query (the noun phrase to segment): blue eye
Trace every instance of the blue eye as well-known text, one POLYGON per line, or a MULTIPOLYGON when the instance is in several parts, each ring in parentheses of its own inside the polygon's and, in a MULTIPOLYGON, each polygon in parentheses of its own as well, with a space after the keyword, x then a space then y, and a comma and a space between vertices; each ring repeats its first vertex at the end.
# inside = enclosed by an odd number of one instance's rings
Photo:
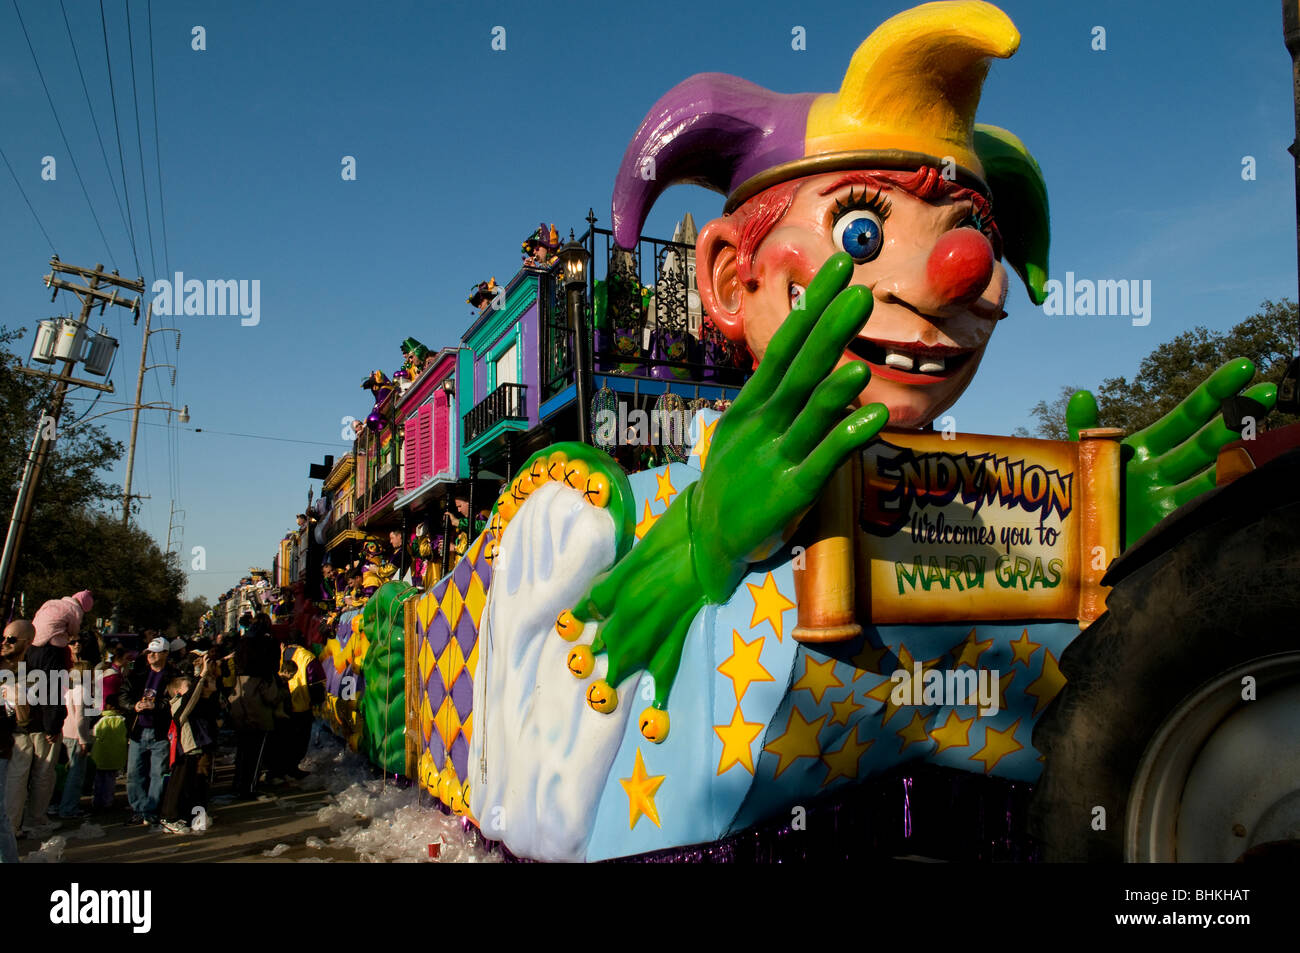
POLYGON ((883 245, 883 224, 881 218, 875 212, 865 209, 852 209, 841 215, 835 222, 833 229, 833 241, 853 258, 858 264, 873 260, 879 253, 883 245))

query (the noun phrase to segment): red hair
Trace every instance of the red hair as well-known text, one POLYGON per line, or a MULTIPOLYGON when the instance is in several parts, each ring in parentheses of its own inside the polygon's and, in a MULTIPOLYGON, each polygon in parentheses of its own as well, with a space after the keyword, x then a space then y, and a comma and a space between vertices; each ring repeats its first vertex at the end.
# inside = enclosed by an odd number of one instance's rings
MULTIPOLYGON (((903 191, 925 201, 947 198, 957 201, 971 201, 978 215, 986 222, 996 254, 1001 257, 1001 237, 993 220, 991 203, 984 195, 945 178, 936 168, 924 166, 911 173, 879 170, 848 172, 819 194, 825 195, 848 184, 866 184, 903 191)), ((738 234, 737 263, 737 277, 747 287, 756 281, 752 266, 759 245, 790 209, 802 178, 773 185, 747 201, 732 213, 738 234)))

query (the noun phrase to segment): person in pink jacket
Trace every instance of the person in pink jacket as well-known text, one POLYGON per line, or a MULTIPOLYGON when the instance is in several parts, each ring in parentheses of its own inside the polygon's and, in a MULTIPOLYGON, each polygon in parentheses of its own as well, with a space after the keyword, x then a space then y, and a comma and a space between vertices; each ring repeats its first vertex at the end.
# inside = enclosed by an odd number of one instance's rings
MULTIPOLYGON (((30 699, 30 720, 15 732, 14 751, 7 779, 6 804, 11 824, 21 833, 25 830, 39 831, 47 826, 46 814, 56 783, 56 769, 63 740, 63 726, 67 716, 66 703, 61 690, 56 693, 45 691, 30 699)), ((24 660, 29 680, 36 673, 42 673, 36 684, 47 686, 64 686, 70 662, 69 641, 78 638, 85 615, 93 607, 93 596, 88 590, 75 595, 45 602, 31 620, 35 635, 24 660)))
POLYGON ((87 814, 79 806, 94 738, 94 725, 102 711, 101 687, 95 684, 94 666, 99 660, 98 644, 92 636, 87 636, 70 643, 73 663, 69 687, 65 694, 67 715, 63 727, 63 742, 68 752, 68 767, 58 813, 61 819, 81 818, 87 814))

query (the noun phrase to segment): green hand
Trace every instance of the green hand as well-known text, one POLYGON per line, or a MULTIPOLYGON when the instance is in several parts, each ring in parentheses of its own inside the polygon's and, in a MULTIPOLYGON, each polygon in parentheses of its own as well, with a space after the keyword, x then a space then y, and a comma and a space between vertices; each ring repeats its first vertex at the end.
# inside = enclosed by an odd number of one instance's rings
MULTIPOLYGON (((837 467, 852 453, 873 440, 888 421, 888 410, 880 403, 851 411, 850 405, 871 377, 866 363, 856 362, 834 369, 844 350, 867 320, 873 303, 865 287, 849 287, 854 265, 847 254, 831 257, 808 286, 800 308, 794 309, 772 339, 760 366, 717 425, 702 477, 681 494, 629 555, 596 581, 588 595, 572 609, 582 621, 601 620, 600 633, 590 649, 608 654, 609 673, 589 690, 588 701, 599 710, 612 710, 617 701, 612 688, 630 673, 645 668, 655 679, 655 709, 665 709, 690 623, 704 604, 720 604, 729 599, 753 560, 764 557, 811 505, 837 467)), ((666 718, 648 727, 643 714, 642 731, 658 742, 667 734, 666 718)))
MULTIPOLYGON (((1241 437, 1225 426, 1219 413, 1222 401, 1241 392, 1255 375, 1255 366, 1249 359, 1237 358, 1223 365, 1170 412, 1153 424, 1123 439, 1125 502, 1125 546, 1129 546, 1178 507, 1216 486, 1215 462, 1221 448, 1241 437)), ((1080 391, 1073 395, 1067 406, 1066 419, 1070 439, 1077 440, 1079 430, 1098 426, 1098 405, 1090 392, 1080 391)), ((1276 401, 1276 385, 1263 383, 1245 390, 1244 395, 1271 410, 1276 401)))

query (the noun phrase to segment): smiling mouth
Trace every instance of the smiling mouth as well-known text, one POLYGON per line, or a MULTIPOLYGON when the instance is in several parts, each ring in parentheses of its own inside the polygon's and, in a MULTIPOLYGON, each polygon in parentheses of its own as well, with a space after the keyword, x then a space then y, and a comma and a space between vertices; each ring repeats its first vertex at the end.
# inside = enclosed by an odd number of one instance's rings
MULTIPOLYGON (((977 349, 937 345, 926 345, 918 342, 906 343, 875 340, 860 336, 848 344, 847 353, 849 357, 868 363, 873 374, 892 381, 911 384, 929 384, 947 379, 960 371, 977 349)), ((804 286, 791 282, 788 290, 791 306, 796 307, 805 290, 804 286)))
POLYGON ((881 342, 858 336, 848 345, 848 353, 851 357, 868 363, 874 375, 900 383, 927 384, 947 379, 960 371, 973 354, 974 350, 942 346, 932 347, 917 343, 905 344, 893 342, 881 342))

